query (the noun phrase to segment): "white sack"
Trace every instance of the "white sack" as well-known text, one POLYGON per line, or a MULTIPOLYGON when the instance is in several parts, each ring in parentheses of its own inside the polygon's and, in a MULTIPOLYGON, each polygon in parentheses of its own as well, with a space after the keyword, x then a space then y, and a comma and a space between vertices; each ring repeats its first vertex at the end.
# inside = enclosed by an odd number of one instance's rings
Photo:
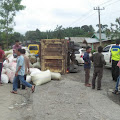
POLYGON ((38 74, 32 76, 32 82, 36 85, 41 85, 51 81, 51 73, 48 69, 47 71, 42 72, 38 74))
POLYGON ((31 77, 30 75, 27 75, 26 80, 29 84, 30 83, 32 78, 31 77))
POLYGON ((13 50, 12 49, 8 51, 5 51, 5 54, 6 58, 9 54, 13 54, 13 50))
POLYGON ((6 74, 2 74, 1 77, 1 82, 5 84, 9 82, 8 77, 6 74))
POLYGON ((8 77, 11 83, 13 83, 13 80, 15 76, 15 71, 13 71, 8 68, 6 68, 6 74, 8 77))
POLYGON ((38 62, 40 63, 40 58, 38 56, 37 61, 38 62))
POLYGON ((30 73, 35 72, 39 72, 41 71, 37 68, 30 68, 30 73))
POLYGON ((6 71, 3 67, 2 72, 3 75, 4 73, 5 75, 6 71))
POLYGON ((35 56, 30 56, 30 58, 29 58, 31 63, 33 64, 37 62, 35 61, 37 61, 35 56))
POLYGON ((30 68, 33 68, 33 66, 29 61, 29 64, 30 68))
POLYGON ((41 62, 37 62, 33 64, 34 69, 35 68, 39 68, 40 69, 41 68, 40 63, 41 62))
POLYGON ((61 79, 61 75, 62 74, 58 73, 51 72, 51 79, 54 80, 60 80, 61 79))

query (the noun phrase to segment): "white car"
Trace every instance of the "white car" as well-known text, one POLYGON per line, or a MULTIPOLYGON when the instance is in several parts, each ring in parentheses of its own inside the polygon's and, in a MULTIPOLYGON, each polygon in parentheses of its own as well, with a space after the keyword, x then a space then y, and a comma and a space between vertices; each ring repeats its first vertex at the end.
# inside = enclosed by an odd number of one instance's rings
POLYGON ((86 50, 82 48, 80 49, 78 50, 80 51, 75 52, 76 59, 76 63, 79 64, 84 64, 84 60, 83 59, 84 54, 86 51, 86 50))
POLYGON ((111 50, 112 46, 116 45, 115 44, 111 44, 109 45, 104 48, 103 47, 103 52, 102 53, 104 56, 105 62, 106 60, 106 65, 107 67, 111 67, 112 66, 110 61, 111 57, 111 50))

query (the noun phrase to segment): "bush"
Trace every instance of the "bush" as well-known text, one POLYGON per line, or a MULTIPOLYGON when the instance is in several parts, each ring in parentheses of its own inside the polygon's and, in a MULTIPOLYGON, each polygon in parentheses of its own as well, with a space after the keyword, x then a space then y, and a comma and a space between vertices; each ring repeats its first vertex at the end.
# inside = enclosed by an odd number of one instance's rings
POLYGON ((92 54, 97 51, 94 49, 91 51, 92 54))

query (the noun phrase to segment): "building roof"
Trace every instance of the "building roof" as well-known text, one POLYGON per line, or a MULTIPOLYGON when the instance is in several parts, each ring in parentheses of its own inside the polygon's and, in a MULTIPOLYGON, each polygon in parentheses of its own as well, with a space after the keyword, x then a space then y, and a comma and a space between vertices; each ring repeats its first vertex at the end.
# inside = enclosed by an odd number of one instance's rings
POLYGON ((85 39, 85 37, 69 37, 65 37, 65 39, 69 39, 70 38, 70 40, 78 43, 83 43, 85 39))
MULTIPOLYGON (((94 38, 82 37, 70 37, 70 40, 75 42, 78 43, 82 43, 87 42, 88 44, 91 43, 98 43, 100 41, 98 39, 94 38)), ((69 37, 65 37, 65 39, 69 39, 69 37)))
POLYGON ((85 40, 88 44, 91 43, 98 43, 100 41, 98 39, 94 38, 85 38, 85 40))
MULTIPOLYGON (((104 42, 105 41, 111 40, 111 37, 107 37, 105 33, 101 33, 101 38, 104 42)), ((95 33, 92 37, 93 38, 95 38, 99 40, 100 38, 99 37, 99 33, 95 33)))

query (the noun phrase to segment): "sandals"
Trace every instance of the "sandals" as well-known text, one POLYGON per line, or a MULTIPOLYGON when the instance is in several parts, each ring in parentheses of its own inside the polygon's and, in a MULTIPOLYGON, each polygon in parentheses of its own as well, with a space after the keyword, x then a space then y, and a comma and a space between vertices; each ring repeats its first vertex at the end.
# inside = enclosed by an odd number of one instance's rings
POLYGON ((18 93, 14 91, 10 91, 11 93, 16 94, 18 93))
POLYGON ((36 92, 35 91, 35 85, 33 89, 32 87, 32 93, 36 92))
POLYGON ((86 87, 91 87, 91 84, 85 84, 86 87))

